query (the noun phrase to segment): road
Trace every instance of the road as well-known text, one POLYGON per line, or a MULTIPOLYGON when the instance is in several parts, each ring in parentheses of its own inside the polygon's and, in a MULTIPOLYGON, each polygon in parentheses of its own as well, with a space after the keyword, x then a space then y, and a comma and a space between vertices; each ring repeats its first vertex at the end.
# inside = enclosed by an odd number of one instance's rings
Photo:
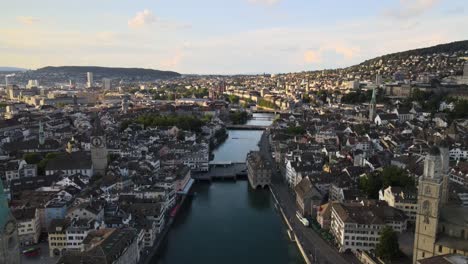
MULTIPOLYGON (((312 263, 329 264, 337 264, 360 263, 353 255, 341 254, 312 229, 303 225, 296 217, 296 207, 294 195, 283 179, 280 172, 274 167, 272 178, 272 185, 271 187, 277 198, 282 208, 293 228, 293 229, 305 251, 311 256, 312 263)), ((259 145, 261 153, 271 164, 275 164, 271 154, 271 151, 268 139, 269 130, 262 135, 259 145)))

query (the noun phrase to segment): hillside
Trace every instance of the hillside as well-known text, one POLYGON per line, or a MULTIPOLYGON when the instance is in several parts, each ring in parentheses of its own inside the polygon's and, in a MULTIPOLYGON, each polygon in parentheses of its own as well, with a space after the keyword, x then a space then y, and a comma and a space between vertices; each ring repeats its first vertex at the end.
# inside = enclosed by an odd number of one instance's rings
POLYGON ((350 76, 350 78, 367 79, 373 80, 376 74, 380 74, 385 78, 392 78, 397 71, 407 78, 415 80, 421 74, 429 74, 441 78, 454 75, 461 75, 465 61, 468 56, 468 40, 465 40, 423 48, 399 52, 385 55, 370 59, 356 65, 345 68, 311 72, 315 75, 325 73, 326 76, 331 75, 350 76))
POLYGON ((108 67, 86 66, 61 66, 57 67, 47 66, 49 67, 40 68, 35 71, 38 73, 61 73, 69 75, 86 75, 87 72, 92 72, 95 77, 101 77, 99 76, 110 78, 114 77, 119 78, 125 76, 128 78, 151 78, 155 79, 170 78, 178 77, 181 75, 179 73, 170 71, 163 71, 150 69, 136 68, 120 68, 108 67))

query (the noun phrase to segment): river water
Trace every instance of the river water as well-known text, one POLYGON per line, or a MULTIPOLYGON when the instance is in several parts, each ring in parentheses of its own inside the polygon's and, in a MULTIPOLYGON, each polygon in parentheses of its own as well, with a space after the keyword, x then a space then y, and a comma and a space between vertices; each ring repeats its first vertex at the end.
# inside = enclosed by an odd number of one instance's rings
MULTIPOLYGON (((295 244, 289 240, 285 227, 280 215, 274 205, 274 201, 268 189, 258 190, 251 190, 247 180, 239 180, 235 181, 216 181, 212 183, 197 183, 193 186, 194 196, 188 198, 177 216, 165 241, 160 248, 160 252, 152 262, 160 264, 189 264, 193 263, 212 264, 233 264, 256 263, 282 264, 293 263, 304 263, 295 244)), ((252 131, 230 130, 228 139, 218 148, 214 152, 214 161, 245 161, 246 154, 251 150, 259 149, 257 145, 263 131, 252 131)), ((272 121, 264 120, 251 120, 248 124, 257 125, 268 125, 272 121)))

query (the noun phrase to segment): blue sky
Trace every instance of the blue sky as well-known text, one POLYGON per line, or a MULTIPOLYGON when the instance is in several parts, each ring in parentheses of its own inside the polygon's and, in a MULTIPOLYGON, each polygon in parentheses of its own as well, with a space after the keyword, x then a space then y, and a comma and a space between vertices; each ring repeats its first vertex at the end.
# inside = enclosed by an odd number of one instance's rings
POLYGON ((85 65, 139 67, 179 71, 183 73, 214 73, 233 74, 237 73, 290 72, 349 66, 370 58, 388 53, 453 41, 468 39, 468 2, 464 0, 235 0, 84 0, 77 1, 50 0, 17 0, 1 3, 0 30, 0 65, 33 68, 51 65, 85 65))

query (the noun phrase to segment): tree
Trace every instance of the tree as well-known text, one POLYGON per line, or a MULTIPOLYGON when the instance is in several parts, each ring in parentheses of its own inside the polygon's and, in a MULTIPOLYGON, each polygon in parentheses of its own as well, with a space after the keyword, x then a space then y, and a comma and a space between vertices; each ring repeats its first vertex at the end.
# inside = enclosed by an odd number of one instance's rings
POLYGON ((287 133, 293 135, 301 135, 305 133, 305 129, 301 126, 291 126, 287 128, 287 133))
POLYGON ((23 155, 23 159, 29 164, 38 164, 42 159, 42 157, 37 153, 27 153, 23 155))
POLYGON ((367 195, 368 198, 377 199, 378 199, 378 193, 382 188, 383 184, 381 176, 378 172, 375 172, 360 178, 359 181, 359 187, 362 192, 367 195))
POLYGON ((388 166, 384 168, 382 172, 383 186, 385 188, 389 186, 396 186, 406 188, 410 187, 414 187, 415 185, 413 178, 409 176, 407 172, 405 170, 395 166, 388 166))
POLYGON ((379 237, 379 242, 376 247, 376 255, 382 259, 388 261, 390 261, 394 259, 399 256, 400 252, 399 248, 398 239, 397 233, 390 227, 386 226, 381 232, 380 239, 379 237))

